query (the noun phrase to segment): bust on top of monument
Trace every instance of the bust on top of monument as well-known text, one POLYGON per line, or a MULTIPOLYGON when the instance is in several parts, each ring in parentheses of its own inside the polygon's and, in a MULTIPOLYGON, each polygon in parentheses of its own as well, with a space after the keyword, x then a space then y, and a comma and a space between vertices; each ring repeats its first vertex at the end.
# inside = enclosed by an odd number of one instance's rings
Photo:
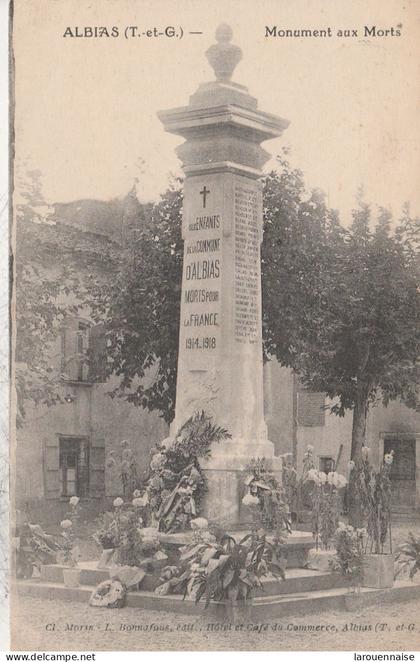
POLYGON ((225 23, 221 23, 216 30, 215 37, 218 43, 211 46, 206 52, 207 58, 215 73, 217 81, 226 81, 230 80, 236 66, 242 58, 242 50, 237 46, 230 43, 233 35, 231 27, 225 23))

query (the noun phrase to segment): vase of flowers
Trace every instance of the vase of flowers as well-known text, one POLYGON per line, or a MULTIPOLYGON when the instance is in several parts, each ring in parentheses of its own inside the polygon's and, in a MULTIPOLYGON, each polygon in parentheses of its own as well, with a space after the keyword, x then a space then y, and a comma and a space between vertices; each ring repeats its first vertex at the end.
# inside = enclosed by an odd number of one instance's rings
POLYGON ((365 564, 363 586, 371 588, 387 588, 392 587, 394 579, 394 556, 392 552, 391 519, 391 483, 390 476, 393 460, 393 451, 385 455, 379 470, 375 470, 370 463, 368 447, 363 447, 361 462, 351 470, 359 472, 356 476, 361 496, 363 508, 367 521, 367 532, 368 540, 365 564))

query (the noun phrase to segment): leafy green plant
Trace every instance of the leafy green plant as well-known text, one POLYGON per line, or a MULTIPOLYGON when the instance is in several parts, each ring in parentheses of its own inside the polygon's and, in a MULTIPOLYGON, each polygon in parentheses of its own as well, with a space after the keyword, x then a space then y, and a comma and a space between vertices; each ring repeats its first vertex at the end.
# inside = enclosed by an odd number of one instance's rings
POLYGON ((389 545, 389 552, 392 552, 392 538, 390 533, 391 519, 391 498, 392 494, 390 474, 393 461, 393 451, 385 455, 379 470, 375 470, 370 463, 368 447, 363 447, 362 459, 353 466, 350 476, 361 496, 363 512, 367 520, 367 530, 370 543, 370 551, 376 554, 385 554, 385 544, 388 537, 389 545))
POLYGON ((335 472, 326 473, 315 469, 310 469, 306 475, 306 481, 311 487, 310 495, 312 515, 312 530, 316 543, 316 550, 320 543, 324 550, 328 550, 331 545, 333 537, 338 525, 338 521, 340 505, 340 490, 344 488, 347 482, 346 478, 342 475, 335 472))
POLYGON ((137 460, 135 455, 128 440, 121 441, 119 450, 111 450, 108 454, 106 460, 106 465, 109 470, 118 472, 123 496, 127 499, 133 496, 134 492, 140 487, 140 484, 137 460))
POLYGON ((345 578, 349 583, 349 588, 355 590, 359 590, 364 576, 364 562, 366 550, 366 529, 354 529, 353 526, 341 524, 337 529, 333 538, 333 542, 336 549, 336 554, 330 561, 331 569, 345 578))
POLYGON ((396 561, 397 569, 396 576, 408 571, 409 577, 411 580, 420 570, 420 536, 416 536, 410 531, 406 540, 397 548, 396 561))
POLYGON ((281 545, 269 542, 263 532, 248 534, 238 542, 231 536, 225 533, 216 542, 202 542, 188 546, 183 550, 180 559, 180 566, 166 568, 166 581, 155 591, 161 594, 176 592, 193 596, 197 604, 203 598, 207 607, 211 601, 228 601, 246 600, 250 598, 255 588, 262 588, 262 578, 270 573, 278 579, 285 580, 285 561, 281 556, 281 545))
POLYGON ((167 448, 164 444, 156 445, 152 452, 149 477, 146 486, 146 491, 151 510, 158 523, 159 531, 170 532, 188 529, 191 521, 200 513, 201 500, 206 492, 206 480, 200 464, 200 460, 209 458, 211 453, 211 445, 231 436, 227 430, 213 423, 211 418, 203 411, 197 411, 185 422, 177 433, 173 444, 167 448))
POLYGON ((285 536, 291 532, 291 522, 289 506, 285 499, 285 492, 281 485, 272 472, 269 462, 264 458, 253 458, 246 470, 247 475, 245 481, 245 485, 248 491, 246 495, 242 498, 242 503, 250 507, 256 529, 261 528, 271 531, 275 531, 277 538, 283 540, 285 536))
POLYGON ((27 578, 31 578, 34 566, 39 570, 42 565, 51 564, 56 562, 57 553, 61 548, 60 542, 53 536, 46 533, 40 526, 27 523, 22 525, 19 530, 18 542, 16 560, 16 572, 18 577, 27 578))

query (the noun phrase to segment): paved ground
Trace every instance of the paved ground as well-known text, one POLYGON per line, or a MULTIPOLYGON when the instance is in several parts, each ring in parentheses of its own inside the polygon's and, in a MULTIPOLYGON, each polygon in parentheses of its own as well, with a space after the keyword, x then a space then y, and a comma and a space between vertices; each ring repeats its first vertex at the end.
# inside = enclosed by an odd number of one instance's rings
POLYGON ((117 610, 96 609, 84 604, 61 602, 25 597, 15 604, 15 615, 12 631, 14 650, 186 650, 405 650, 420 650, 420 601, 368 608, 359 613, 345 612, 325 612, 321 614, 259 623, 243 623, 236 626, 204 617, 201 607, 196 617, 163 612, 128 608, 117 610))

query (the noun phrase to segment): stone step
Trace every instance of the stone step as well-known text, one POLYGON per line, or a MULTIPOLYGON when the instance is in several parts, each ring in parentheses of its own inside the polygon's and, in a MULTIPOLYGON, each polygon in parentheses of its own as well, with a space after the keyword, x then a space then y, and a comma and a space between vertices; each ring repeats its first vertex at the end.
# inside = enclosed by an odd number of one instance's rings
MULTIPOLYGON (((395 582, 393 587, 388 589, 362 589, 358 595, 349 594, 346 588, 334 588, 323 590, 284 594, 260 596, 254 598, 252 608, 245 621, 259 622, 277 618, 288 617, 297 614, 302 615, 338 609, 357 611, 371 605, 420 599, 420 581, 399 580, 395 582)), ((157 610, 197 615, 204 611, 204 603, 195 604, 191 598, 183 600, 181 596, 175 595, 161 596, 149 591, 133 591, 128 594, 127 606, 140 609, 157 610)), ((77 588, 69 588, 61 584, 36 580, 17 580, 16 587, 19 595, 35 597, 42 599, 62 600, 87 603, 92 591, 92 586, 81 586, 77 588)), ((226 618, 226 606, 222 603, 211 603, 207 612, 226 618)))
POLYGON ((284 581, 270 577, 262 579, 263 589, 256 592, 257 596, 272 595, 278 595, 325 590, 335 588, 341 588, 347 585, 345 579, 338 575, 333 573, 299 568, 300 569, 290 569, 286 568, 286 580, 284 581))
MULTIPOLYGON (((339 576, 332 573, 306 569, 286 569, 286 580, 284 581, 269 577, 262 579, 263 589, 257 591, 256 595, 275 595, 330 589, 345 586, 345 580, 339 576)), ((80 564, 80 585, 93 587, 112 576, 112 569, 96 569, 96 562, 85 562, 80 564)), ((56 565, 46 565, 41 567, 41 581, 59 584, 64 583, 63 574, 64 566, 56 565)), ((142 590, 153 590, 160 583, 158 575, 152 576, 146 575, 141 584, 142 590)))

